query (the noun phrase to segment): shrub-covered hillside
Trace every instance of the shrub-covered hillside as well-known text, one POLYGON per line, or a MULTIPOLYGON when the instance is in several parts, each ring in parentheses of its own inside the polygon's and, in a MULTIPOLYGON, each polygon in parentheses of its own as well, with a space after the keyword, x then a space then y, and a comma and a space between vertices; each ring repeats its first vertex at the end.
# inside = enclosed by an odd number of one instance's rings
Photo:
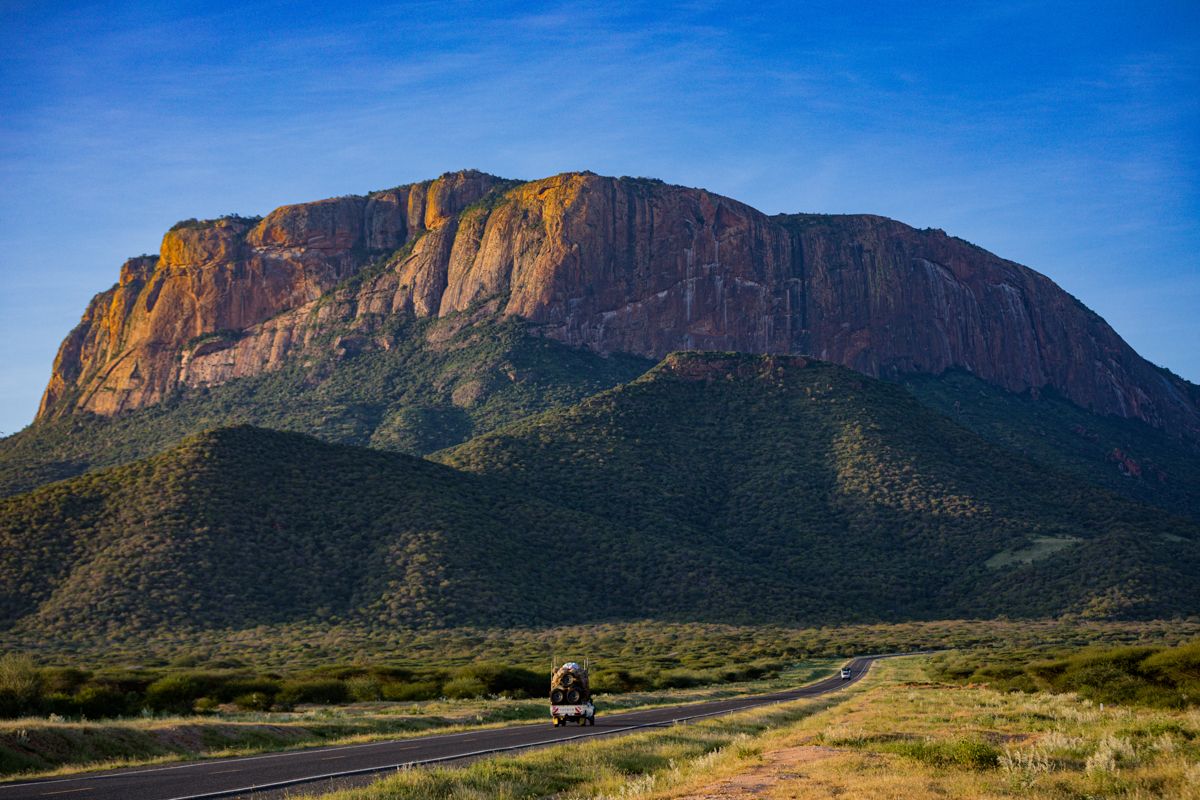
POLYGON ((1173 438, 1139 420, 1099 415, 1078 407, 1050 389, 1018 394, 993 386, 963 370, 951 370, 941 375, 907 374, 901 383, 923 403, 998 445, 1076 475, 1093 484, 1177 514, 1200 519, 1200 446, 1184 439, 1173 438))
POLYGON ((690 352, 671 356, 640 380, 567 408, 516 424, 435 456, 446 464, 507 480, 521 493, 676 541, 705 562, 697 573, 683 563, 660 563, 661 583, 643 588, 646 594, 697 615, 825 619, 1019 615, 1029 617, 1071 612, 1099 616, 1167 617, 1200 609, 1200 526, 1095 487, 1032 460, 1001 450, 918 403, 901 387, 863 377, 841 366, 795 358, 690 352))
POLYGON ((230 630, 314 619, 361 626, 556 625, 639 619, 724 623, 820 624, 857 621, 1078 614, 1094 618, 1163 618, 1200 613, 1200 531, 1195 523, 1128 500, 997 448, 918 403, 905 390, 820 361, 727 354, 675 354, 641 379, 564 410, 548 412, 438 455, 445 465, 397 454, 328 443, 297 434, 240 426, 200 434, 163 454, 0 501, 0 610, 13 634, 69 640, 105 628, 116 638, 170 631, 230 630))
POLYGON ((629 615, 641 609, 631 591, 639 575, 622 573, 615 561, 602 580, 572 584, 557 580, 558 566, 544 557, 560 542, 571 539, 590 549, 615 538, 613 526, 513 494, 492 481, 404 455, 324 443, 304 435, 240 426, 203 433, 152 459, 84 476, 0 502, 0 602, 5 624, 62 638, 106 627, 118 638, 143 630, 243 627, 290 620, 351 618, 408 626, 479 622, 506 625, 559 620, 562 609, 577 600, 596 619, 629 615))

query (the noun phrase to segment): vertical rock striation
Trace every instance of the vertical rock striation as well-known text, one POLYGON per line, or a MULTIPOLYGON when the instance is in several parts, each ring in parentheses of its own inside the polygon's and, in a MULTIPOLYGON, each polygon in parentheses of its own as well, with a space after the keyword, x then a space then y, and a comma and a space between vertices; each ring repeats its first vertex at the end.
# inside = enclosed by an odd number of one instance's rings
POLYGON ((1197 388, 1145 362, 1104 321, 1042 275, 936 230, 919 231, 890 219, 867 215, 765 215, 728 197, 645 179, 616 179, 576 172, 518 185, 468 170, 389 191, 280 208, 255 225, 233 219, 174 230, 165 236, 160 257, 130 260, 116 287, 96 297, 60 350, 40 414, 61 413, 80 407, 103 415, 153 404, 175 387, 213 384, 277 368, 335 333, 356 348, 389 346, 379 331, 389 315, 444 316, 478 306, 527 320, 536 334, 604 353, 623 351, 661 358, 673 350, 717 350, 814 355, 880 378, 960 367, 1011 391, 1052 388, 1085 408, 1148 422, 1178 436, 1200 441, 1197 388))

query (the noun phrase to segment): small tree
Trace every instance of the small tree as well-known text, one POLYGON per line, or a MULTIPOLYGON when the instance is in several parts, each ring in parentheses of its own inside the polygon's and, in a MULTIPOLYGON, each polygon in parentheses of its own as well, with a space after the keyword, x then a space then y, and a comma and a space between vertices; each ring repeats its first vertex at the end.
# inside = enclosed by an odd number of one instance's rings
POLYGON ((183 715, 192 713, 195 700, 200 696, 202 690, 198 683, 190 678, 182 676, 163 677, 146 688, 145 698, 147 706, 153 711, 161 713, 170 713, 183 715))
POLYGON ((9 653, 0 659, 0 717, 13 718, 37 712, 41 700, 42 690, 42 676, 29 657, 23 654, 9 653))

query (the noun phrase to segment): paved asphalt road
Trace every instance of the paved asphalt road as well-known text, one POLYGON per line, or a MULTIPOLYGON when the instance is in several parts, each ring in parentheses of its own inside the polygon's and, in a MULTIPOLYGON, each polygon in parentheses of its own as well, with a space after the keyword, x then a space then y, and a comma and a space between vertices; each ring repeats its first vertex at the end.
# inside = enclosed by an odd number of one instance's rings
POLYGON ((487 754, 573 741, 677 723, 836 691, 858 680, 877 656, 853 659, 851 681, 843 681, 837 676, 807 686, 778 693, 679 706, 606 714, 597 712, 595 725, 553 727, 551 722, 514 724, 509 727, 430 735, 404 739, 222 759, 0 784, 0 800, 24 800, 28 798, 60 798, 64 800, 190 800, 252 794, 349 775, 366 775, 405 766, 476 758, 487 754))

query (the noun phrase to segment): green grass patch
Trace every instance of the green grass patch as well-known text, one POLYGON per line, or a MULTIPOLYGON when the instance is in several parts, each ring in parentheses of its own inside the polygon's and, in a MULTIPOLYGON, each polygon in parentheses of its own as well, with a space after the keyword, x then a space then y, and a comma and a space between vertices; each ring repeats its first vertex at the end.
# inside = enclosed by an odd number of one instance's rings
POLYGON ((1031 546, 1021 549, 1001 552, 986 561, 985 565, 991 569, 1029 563, 1049 556, 1082 540, 1077 538, 1067 537, 1032 537, 1031 546))

